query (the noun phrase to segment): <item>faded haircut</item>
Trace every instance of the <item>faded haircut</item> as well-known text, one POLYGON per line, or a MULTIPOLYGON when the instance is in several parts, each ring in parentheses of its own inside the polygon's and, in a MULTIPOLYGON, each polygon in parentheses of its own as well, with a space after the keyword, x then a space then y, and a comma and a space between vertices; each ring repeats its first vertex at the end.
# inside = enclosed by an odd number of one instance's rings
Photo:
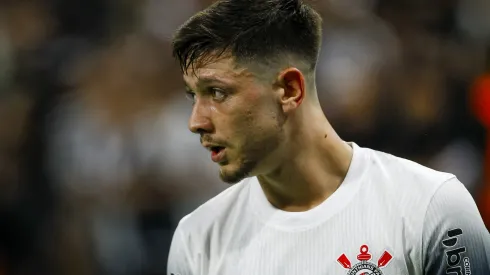
POLYGON ((314 74, 319 54, 322 36, 322 21, 320 15, 312 8, 299 0, 221 0, 193 16, 178 29, 172 41, 173 55, 177 60, 183 73, 190 69, 229 53, 239 65, 250 64, 265 66, 287 62, 298 63, 289 65, 299 65, 307 73, 314 74))

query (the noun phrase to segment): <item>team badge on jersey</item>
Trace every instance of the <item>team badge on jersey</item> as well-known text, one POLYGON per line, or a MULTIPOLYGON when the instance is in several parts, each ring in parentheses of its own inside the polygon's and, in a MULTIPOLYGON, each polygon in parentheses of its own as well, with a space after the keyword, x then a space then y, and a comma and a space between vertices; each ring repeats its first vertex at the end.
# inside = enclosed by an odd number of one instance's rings
POLYGON ((367 245, 362 245, 360 248, 360 254, 358 254, 357 258, 359 262, 353 265, 352 265, 350 261, 345 254, 342 254, 337 260, 339 264, 346 269, 348 269, 347 275, 366 275, 368 274, 381 275, 383 274, 381 269, 385 267, 392 260, 392 256, 389 252, 385 251, 378 260, 377 264, 370 262, 372 257, 370 253, 367 245))

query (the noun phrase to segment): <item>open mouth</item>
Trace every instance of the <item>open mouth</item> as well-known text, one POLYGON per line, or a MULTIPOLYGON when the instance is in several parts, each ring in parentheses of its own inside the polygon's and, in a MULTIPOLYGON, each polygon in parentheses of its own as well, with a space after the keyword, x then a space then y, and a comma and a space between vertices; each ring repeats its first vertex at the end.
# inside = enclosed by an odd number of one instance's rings
POLYGON ((223 160, 225 147, 219 146, 212 146, 211 148, 210 146, 211 152, 211 157, 214 162, 221 162, 219 161, 223 160))
POLYGON ((212 153, 217 154, 218 154, 225 148, 221 146, 213 146, 210 148, 212 153))

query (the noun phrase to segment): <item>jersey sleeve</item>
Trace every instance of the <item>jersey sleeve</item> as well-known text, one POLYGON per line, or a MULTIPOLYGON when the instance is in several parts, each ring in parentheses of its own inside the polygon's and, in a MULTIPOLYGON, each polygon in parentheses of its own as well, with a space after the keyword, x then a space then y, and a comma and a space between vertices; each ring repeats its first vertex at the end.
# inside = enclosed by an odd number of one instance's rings
POLYGON ((429 275, 459 275, 457 274, 465 275, 469 274, 476 275, 490 275, 490 235, 484 224, 473 198, 461 182, 456 178, 452 178, 443 184, 434 195, 428 207, 424 220, 422 236, 423 262, 424 274, 429 275))
POLYGON ((192 267, 193 266, 189 248, 187 243, 185 240, 183 232, 181 226, 180 222, 179 225, 175 231, 172 240, 170 248, 167 266, 167 275, 194 275, 192 267))

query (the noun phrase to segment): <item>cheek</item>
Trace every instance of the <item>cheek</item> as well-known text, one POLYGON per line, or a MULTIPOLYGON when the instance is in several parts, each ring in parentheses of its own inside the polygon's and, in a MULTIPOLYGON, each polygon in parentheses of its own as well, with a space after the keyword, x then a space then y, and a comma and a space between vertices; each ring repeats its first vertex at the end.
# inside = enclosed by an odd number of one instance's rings
POLYGON ((223 117, 230 129, 241 134, 245 131, 248 131, 254 128, 252 127, 258 123, 257 118, 260 114, 262 108, 260 100, 257 95, 248 95, 247 97, 237 98, 227 104, 226 108, 223 112, 224 116, 223 117))
POLYGON ((229 121, 229 130, 233 132, 229 133, 234 136, 238 140, 245 140, 249 136, 251 136, 255 134, 260 126, 257 121, 252 110, 248 110, 250 111, 241 112, 236 115, 233 119, 229 121))
POLYGON ((267 133, 269 128, 273 127, 277 118, 277 109, 272 100, 271 97, 265 97, 261 92, 250 92, 245 96, 231 100, 216 110, 217 117, 219 117, 220 127, 222 127, 222 132, 230 141, 235 143, 238 146, 243 146, 251 140, 260 140, 260 138, 267 133))

